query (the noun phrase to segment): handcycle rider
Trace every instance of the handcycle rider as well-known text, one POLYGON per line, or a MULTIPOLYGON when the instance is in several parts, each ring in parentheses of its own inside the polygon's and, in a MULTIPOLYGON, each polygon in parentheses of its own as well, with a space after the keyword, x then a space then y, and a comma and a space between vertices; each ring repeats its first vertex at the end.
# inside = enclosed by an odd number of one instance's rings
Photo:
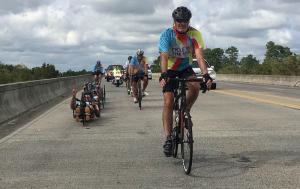
MULTIPOLYGON (((185 7, 178 7, 172 12, 173 22, 174 20, 173 27, 166 30, 161 34, 159 42, 159 47, 161 66, 160 86, 163 88, 163 95, 164 101, 162 117, 164 133, 166 138, 163 148, 164 154, 168 157, 172 155, 172 145, 171 134, 173 119, 173 108, 174 96, 173 91, 176 86, 176 81, 168 79, 177 77, 182 78, 195 78, 195 74, 190 64, 192 64, 193 54, 196 58, 199 66, 202 71, 204 80, 209 90, 210 89, 212 80, 208 73, 204 59, 202 50, 204 46, 203 40, 200 32, 189 25, 192 15, 189 9, 185 7)), ((187 85, 188 88, 187 93, 187 110, 189 113, 199 94, 200 86, 198 82, 188 82, 187 85)))
POLYGON ((145 91, 147 87, 148 83, 148 61, 146 57, 144 56, 144 52, 142 49, 138 49, 135 56, 133 57, 132 58, 129 67, 129 73, 131 76, 132 82, 132 86, 134 99, 134 103, 136 103, 138 102, 137 97, 137 83, 140 78, 143 82, 142 89, 142 95, 144 96, 148 94, 145 91))

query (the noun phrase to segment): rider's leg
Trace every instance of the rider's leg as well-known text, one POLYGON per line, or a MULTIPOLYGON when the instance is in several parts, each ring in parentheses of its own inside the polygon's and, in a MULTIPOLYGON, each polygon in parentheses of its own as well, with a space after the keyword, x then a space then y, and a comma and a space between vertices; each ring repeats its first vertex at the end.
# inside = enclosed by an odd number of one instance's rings
POLYGON ((148 85, 148 77, 146 76, 144 76, 143 81, 143 87, 142 91, 145 91, 148 85))
POLYGON ((162 115, 164 131, 166 138, 165 142, 163 146, 163 151, 165 155, 165 156, 170 157, 172 154, 172 141, 171 134, 172 130, 173 114, 173 102, 174 96, 172 92, 164 92, 164 102, 163 115, 162 115))
POLYGON ((75 112, 75 118, 77 122, 79 122, 80 108, 81 107, 76 107, 75 112))
POLYGON ((162 117, 164 132, 165 136, 168 137, 171 135, 172 126, 173 120, 173 102, 174 96, 172 92, 166 92, 163 94, 164 98, 164 103, 162 117))
POLYGON ((99 74, 98 79, 98 84, 101 85, 101 81, 102 81, 103 74, 99 74))
POLYGON ((85 108, 85 112, 86 120, 89 121, 91 117, 91 110, 89 106, 86 106, 85 108))
POLYGON ((136 99, 137 99, 138 95, 137 92, 138 94, 137 87, 137 81, 136 83, 135 79, 133 79, 132 84, 133 94, 136 99))
POLYGON ((190 111, 191 108, 195 102, 199 94, 200 87, 199 82, 190 82, 188 83, 187 84, 188 88, 187 95, 187 111, 190 111))

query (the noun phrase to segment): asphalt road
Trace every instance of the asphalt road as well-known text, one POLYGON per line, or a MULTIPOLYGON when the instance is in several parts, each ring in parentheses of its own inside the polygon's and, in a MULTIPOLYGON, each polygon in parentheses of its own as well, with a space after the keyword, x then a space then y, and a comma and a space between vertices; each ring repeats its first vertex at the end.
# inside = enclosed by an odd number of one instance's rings
POLYGON ((151 81, 148 91, 150 95, 143 100, 143 111, 139 110, 137 106, 125 92, 125 87, 117 88, 105 82, 108 96, 106 107, 100 119, 88 123, 90 129, 86 129, 72 119, 72 113, 69 107, 69 99, 59 104, 10 135, 0 140, 0 188, 6 189, 11 188, 146 188, 225 188, 233 189, 254 188, 290 188, 294 189, 300 187, 300 126, 299 93, 299 89, 284 88, 282 93, 272 89, 281 87, 271 87, 252 85, 245 85, 230 83, 219 83, 217 91, 211 91, 206 94, 201 94, 191 113, 194 124, 194 158, 191 176, 184 175, 180 159, 168 158, 164 157, 162 150, 163 138, 161 121, 162 103, 161 89, 156 81, 151 81))

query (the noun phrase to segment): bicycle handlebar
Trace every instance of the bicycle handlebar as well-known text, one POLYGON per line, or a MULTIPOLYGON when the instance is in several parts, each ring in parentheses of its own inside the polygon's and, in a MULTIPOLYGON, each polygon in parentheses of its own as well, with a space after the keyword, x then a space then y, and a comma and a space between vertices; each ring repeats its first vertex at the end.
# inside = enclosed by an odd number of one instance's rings
POLYGON ((205 84, 207 83, 205 83, 203 78, 191 78, 187 79, 185 78, 181 78, 175 77, 177 78, 169 78, 169 80, 172 80, 182 82, 199 82, 201 87, 202 93, 206 93, 206 92, 208 89, 207 85, 205 84))

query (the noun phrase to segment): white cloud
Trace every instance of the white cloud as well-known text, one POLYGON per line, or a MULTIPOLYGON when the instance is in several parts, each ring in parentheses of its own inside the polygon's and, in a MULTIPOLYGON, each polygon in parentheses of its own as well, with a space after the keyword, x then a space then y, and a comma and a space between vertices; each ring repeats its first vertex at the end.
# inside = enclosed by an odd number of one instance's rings
POLYGON ((262 59, 266 42, 271 39, 276 43, 289 46, 293 50, 300 50, 300 44, 297 40, 300 36, 300 17, 295 8, 300 6, 299 1, 267 0, 249 0, 245 1, 235 0, 217 0, 213 1, 207 0, 170 0, 166 1, 154 0, 131 0, 127 1, 115 0, 32 0, 26 1, 20 0, 0 1, 0 58, 2 62, 14 64, 23 63, 31 67, 40 65, 44 62, 55 64, 60 70, 91 68, 99 57, 106 65, 114 63, 123 63, 128 55, 133 54, 137 48, 144 48, 147 56, 152 59, 158 55, 157 45, 160 33, 165 29, 172 26, 172 20, 171 15, 174 8, 182 5, 190 8, 193 14, 191 24, 202 32, 206 45, 211 48, 219 47, 224 48, 234 45, 239 49, 242 56, 251 53, 262 59))
POLYGON ((281 29, 279 30, 269 30, 268 33, 268 40, 271 41, 276 41, 281 44, 284 45, 288 45, 291 40, 292 40, 292 36, 289 30, 285 29, 281 30, 281 29))

